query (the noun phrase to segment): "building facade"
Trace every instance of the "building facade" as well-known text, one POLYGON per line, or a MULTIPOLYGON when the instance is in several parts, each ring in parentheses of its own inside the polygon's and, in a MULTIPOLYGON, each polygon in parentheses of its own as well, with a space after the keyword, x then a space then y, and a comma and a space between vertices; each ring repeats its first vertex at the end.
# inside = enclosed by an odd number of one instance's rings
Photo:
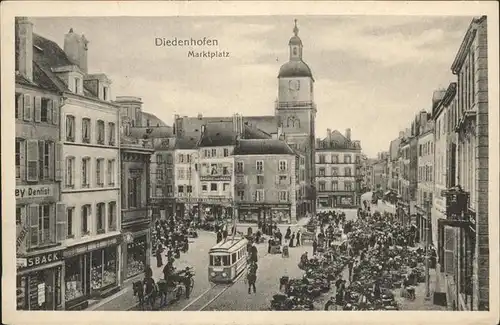
POLYGON ((315 164, 316 172, 316 186, 317 192, 318 208, 351 208, 359 205, 362 178, 361 171, 361 147, 360 142, 351 140, 351 130, 347 128, 345 136, 336 130, 332 132, 329 128, 326 139, 317 139, 315 164))
POLYGON ((402 223, 405 224, 409 222, 410 212, 410 144, 410 135, 407 129, 404 135, 401 140, 400 144, 399 163, 400 167, 399 169, 400 171, 398 183, 398 194, 401 198, 397 203, 397 209, 396 211, 399 218, 402 223))
MULTIPOLYGON (((425 243, 426 242, 431 231, 429 231, 430 225, 430 210, 432 206, 434 190, 434 165, 435 149, 434 128, 434 124, 429 113, 423 111, 420 115, 420 126, 419 135, 417 139, 418 143, 418 180, 416 200, 416 223, 418 231, 418 240, 425 243)), ((429 237, 430 243, 432 243, 432 239, 429 237)))
POLYGON ((16 186, 15 190, 16 206, 16 246, 17 268, 16 286, 17 290, 17 310, 59 310, 65 308, 64 293, 64 262, 62 254, 66 237, 65 211, 60 199, 60 182, 62 178, 60 131, 60 91, 51 80, 44 79, 40 62, 44 60, 39 54, 36 47, 39 43, 38 35, 33 34, 33 26, 29 19, 18 17, 15 23, 16 58, 15 95, 15 168, 16 186))
POLYGON ((191 216, 198 215, 199 201, 200 196, 199 192, 200 188, 200 182, 198 170, 199 166, 199 151, 197 146, 198 144, 199 138, 191 137, 178 137, 175 142, 174 159, 175 164, 174 175, 174 196, 180 215, 190 214, 191 216))
POLYGON ((296 165, 296 160, 301 158, 283 141, 276 139, 243 139, 238 141, 234 152, 235 168, 235 206, 238 218, 240 222, 285 223, 295 223, 297 219, 297 202, 296 195, 300 188, 296 180, 298 169, 296 165))

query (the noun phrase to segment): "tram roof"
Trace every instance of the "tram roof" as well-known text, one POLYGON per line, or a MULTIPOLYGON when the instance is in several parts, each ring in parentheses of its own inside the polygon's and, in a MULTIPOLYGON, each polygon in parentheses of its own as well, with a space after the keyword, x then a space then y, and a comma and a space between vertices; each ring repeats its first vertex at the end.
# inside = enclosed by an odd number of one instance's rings
POLYGON ((235 237, 234 240, 232 238, 228 238, 224 241, 222 241, 213 246, 210 251, 221 250, 230 250, 236 248, 240 246, 246 245, 247 241, 245 238, 241 237, 235 237))

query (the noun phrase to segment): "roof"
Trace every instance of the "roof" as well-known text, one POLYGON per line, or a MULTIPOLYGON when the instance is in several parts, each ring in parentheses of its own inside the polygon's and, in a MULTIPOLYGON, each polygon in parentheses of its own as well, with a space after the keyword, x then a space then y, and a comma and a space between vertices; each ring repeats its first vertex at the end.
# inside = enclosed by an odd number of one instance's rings
POLYGON ((174 149, 186 150, 189 149, 196 149, 197 147, 199 138, 197 137, 177 137, 176 140, 174 149))
POLYGON ((280 67, 278 78, 297 77, 308 77, 313 78, 311 69, 309 67, 304 61, 300 60, 291 60, 280 67))
POLYGON ((245 139, 272 139, 271 135, 265 132, 258 128, 253 127, 248 125, 244 125, 242 138, 245 139))
POLYGON ((244 139, 238 141, 238 143, 234 151, 234 155, 297 155, 290 147, 286 142, 280 140, 274 139, 252 139, 250 140, 244 139))
POLYGON ((235 237, 233 241, 232 236, 229 236, 226 241, 221 241, 211 248, 211 250, 219 250, 217 249, 227 250, 236 245, 241 246, 246 245, 247 241, 245 238, 239 237, 235 237))
POLYGON ((341 133, 337 130, 335 130, 331 132, 331 138, 325 137, 326 138, 320 140, 322 144, 323 145, 316 148, 317 150, 326 149, 361 149, 360 147, 358 148, 354 147, 354 142, 349 140, 341 133))
POLYGON ((269 116, 263 115, 265 116, 244 116, 243 119, 244 124, 247 125, 252 126, 261 130, 269 134, 277 133, 278 128, 279 120, 278 116, 272 115, 267 115, 269 116))
POLYGON ((199 147, 210 147, 227 146, 231 146, 236 144, 237 134, 231 129, 224 127, 224 125, 218 123, 206 124, 205 131, 202 135, 199 143, 199 147))
POLYGON ((138 138, 142 139, 147 138, 166 138, 173 137, 173 128, 169 126, 162 126, 158 127, 131 127, 130 130, 130 136, 134 138, 138 138))
POLYGON ((157 126, 162 127, 162 126, 166 126, 168 125, 155 115, 154 114, 142 111, 143 117, 150 120, 151 124, 149 125, 153 126, 157 126))
POLYGON ((478 29, 482 23, 486 23, 487 19, 487 16, 482 16, 478 18, 477 17, 472 20, 465 35, 457 53, 451 67, 452 74, 458 74, 460 71, 467 55, 468 50, 472 44, 476 33, 478 29))

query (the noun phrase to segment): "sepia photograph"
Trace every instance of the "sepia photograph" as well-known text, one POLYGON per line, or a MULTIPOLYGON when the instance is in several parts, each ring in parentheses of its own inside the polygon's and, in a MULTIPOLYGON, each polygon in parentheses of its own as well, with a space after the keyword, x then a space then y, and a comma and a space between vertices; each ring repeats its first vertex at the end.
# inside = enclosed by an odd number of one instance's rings
POLYGON ((123 312, 148 316, 194 311, 330 311, 333 318, 345 311, 443 311, 498 311, 498 210, 490 210, 498 199, 498 152, 490 149, 498 143, 498 87, 498 77, 497 46, 498 12, 494 17, 472 9, 469 14, 307 14, 295 13, 204 15, 141 15, 98 14, 36 14, 17 10, 10 22, 12 52, 2 51, 2 64, 8 59, 14 69, 1 71, 9 76, 9 104, 2 103, 2 134, 10 146, 5 153, 15 159, 2 162, 3 202, 10 200, 8 215, 15 213, 15 221, 2 218, 3 233, 12 232, 9 247, 11 269, 8 280, 15 291, 14 313, 38 311, 123 312))

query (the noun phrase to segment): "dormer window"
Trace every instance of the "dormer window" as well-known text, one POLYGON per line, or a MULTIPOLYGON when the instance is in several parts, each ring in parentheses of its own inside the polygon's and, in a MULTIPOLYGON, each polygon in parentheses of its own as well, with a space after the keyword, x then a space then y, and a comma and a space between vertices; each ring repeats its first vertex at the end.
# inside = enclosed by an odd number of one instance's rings
POLYGON ((108 89, 108 87, 103 87, 103 100, 106 101, 108 100, 108 94, 109 96, 108 92, 109 94, 108 89))
POLYGON ((78 94, 80 93, 80 89, 81 81, 79 78, 74 78, 74 93, 78 94))

